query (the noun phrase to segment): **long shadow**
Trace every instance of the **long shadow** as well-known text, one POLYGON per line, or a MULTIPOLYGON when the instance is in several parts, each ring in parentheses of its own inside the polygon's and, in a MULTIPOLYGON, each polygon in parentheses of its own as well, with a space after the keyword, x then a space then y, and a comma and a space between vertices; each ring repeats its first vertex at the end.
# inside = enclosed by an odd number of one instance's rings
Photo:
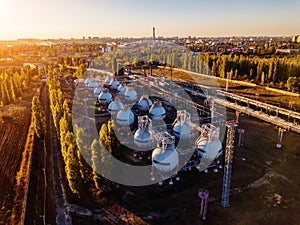
POLYGON ((241 86, 235 86, 228 88, 230 89, 241 90, 248 89, 251 87, 243 85, 241 86))

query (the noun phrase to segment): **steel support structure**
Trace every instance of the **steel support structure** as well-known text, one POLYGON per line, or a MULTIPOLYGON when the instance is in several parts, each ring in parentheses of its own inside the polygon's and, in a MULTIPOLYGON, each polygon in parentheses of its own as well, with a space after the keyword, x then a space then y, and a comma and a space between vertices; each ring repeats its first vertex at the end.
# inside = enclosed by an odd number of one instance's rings
POLYGON ((231 175, 232 171, 233 155, 234 149, 235 133, 237 125, 238 124, 234 121, 229 121, 226 123, 227 131, 226 149, 225 152, 225 162, 224 169, 223 184, 222 199, 221 203, 223 207, 225 207, 229 206, 229 197, 230 193, 231 175))

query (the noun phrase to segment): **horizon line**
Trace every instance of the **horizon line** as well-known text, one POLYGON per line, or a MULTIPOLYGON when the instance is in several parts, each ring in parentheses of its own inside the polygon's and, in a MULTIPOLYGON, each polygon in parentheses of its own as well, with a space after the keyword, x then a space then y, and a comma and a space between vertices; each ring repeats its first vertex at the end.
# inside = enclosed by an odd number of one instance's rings
MULTIPOLYGON (((152 39, 154 37, 150 36, 139 36, 141 37, 135 36, 99 36, 85 35, 87 36, 77 37, 51 37, 47 38, 31 37, 20 37, 13 39, 1 39, 0 37, 0 41, 10 41, 31 40, 41 40, 39 41, 48 40, 73 40, 71 39, 79 40, 83 40, 83 39, 87 40, 95 38, 104 39, 106 38, 111 39, 144 39, 148 38, 152 39)), ((290 37, 297 36, 299 35, 288 34, 290 35, 224 35, 208 36, 210 35, 204 36, 191 35, 181 36, 175 36, 177 35, 171 36, 158 36, 155 38, 229 38, 236 37, 253 38, 253 37, 257 38, 270 37, 270 38, 274 37, 278 38, 281 37, 285 38, 290 37)))

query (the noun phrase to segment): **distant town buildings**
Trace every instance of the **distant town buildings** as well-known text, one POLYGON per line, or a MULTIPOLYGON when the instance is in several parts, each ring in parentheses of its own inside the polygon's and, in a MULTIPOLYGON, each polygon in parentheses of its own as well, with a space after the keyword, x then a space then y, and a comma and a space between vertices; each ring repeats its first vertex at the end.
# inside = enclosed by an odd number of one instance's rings
POLYGON ((296 43, 300 43, 300 36, 298 35, 292 37, 292 42, 296 43))
POLYGON ((277 48, 276 53, 282 53, 289 54, 298 53, 299 51, 299 49, 278 49, 277 48))

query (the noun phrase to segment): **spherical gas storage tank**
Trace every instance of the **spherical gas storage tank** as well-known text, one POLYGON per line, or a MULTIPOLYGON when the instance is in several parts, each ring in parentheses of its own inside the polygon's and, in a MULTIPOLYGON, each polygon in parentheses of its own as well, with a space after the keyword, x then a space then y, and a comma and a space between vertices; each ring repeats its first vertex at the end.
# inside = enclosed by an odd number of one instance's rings
POLYGON ((150 100, 148 95, 143 95, 140 99, 138 103, 138 107, 141 111, 145 111, 144 112, 149 110, 152 105, 152 101, 150 100))
POLYGON ((204 157, 209 161, 212 162, 222 154, 222 145, 221 141, 217 138, 212 138, 210 141, 208 137, 203 137, 196 141, 197 150, 200 160, 203 156, 204 157))
POLYGON ((168 133, 164 133, 165 137, 163 137, 170 140, 170 142, 168 143, 163 144, 152 151, 152 166, 159 171, 159 172, 165 179, 171 176, 173 171, 177 168, 179 161, 178 153, 177 152, 174 145, 174 136, 169 135, 168 133))
POLYGON ((93 90, 100 85, 99 84, 97 81, 95 81, 91 80, 88 84, 87 87, 88 85, 89 90, 93 90))
POLYGON ((148 150, 152 149, 153 144, 152 139, 151 120, 147 117, 149 116, 140 116, 138 119, 138 124, 139 126, 137 131, 135 132, 134 137, 134 142, 137 147, 141 150, 148 150))
POLYGON ((108 110, 112 115, 116 115, 122 108, 123 106, 122 102, 118 99, 114 99, 108 106, 108 110))
POLYGON ((140 129, 140 128, 135 132, 134 137, 134 143, 136 146, 142 150, 147 150, 151 149, 153 145, 152 138, 152 133, 148 130, 150 129, 140 129))
POLYGON ((94 96, 99 96, 103 89, 104 88, 99 86, 95 88, 94 91, 94 96))
POLYGON ((104 81, 105 84, 108 85, 109 85, 112 80, 112 78, 113 77, 110 76, 106 77, 106 79, 104 81))
POLYGON ((118 125, 123 126, 128 126, 134 123, 134 115, 132 111, 128 108, 129 107, 125 105, 117 114, 116 121, 118 125))
POLYGON ((90 79, 88 78, 86 79, 85 79, 84 83, 87 87, 90 82, 90 79))
POLYGON ((173 133, 176 138, 183 140, 188 140, 190 138, 191 134, 191 126, 186 123, 182 123, 179 122, 175 123, 175 124, 173 128, 173 133))
POLYGON ((118 91, 119 95, 124 95, 125 92, 128 87, 127 87, 125 83, 121 83, 118 88, 118 91))
POLYGON ((108 90, 109 89, 103 89, 98 98, 98 99, 101 104, 109 104, 111 102, 112 98, 111 92, 110 94, 108 90))
POLYGON ((120 84, 120 82, 118 80, 114 79, 110 81, 109 85, 110 89, 114 90, 118 90, 118 88, 120 84))
POLYGON ((163 119, 166 117, 166 111, 162 105, 162 103, 160 102, 154 102, 154 103, 151 107, 149 111, 149 116, 152 120, 156 120, 163 119))
POLYGON ((129 102, 134 102, 137 98, 137 93, 133 88, 129 87, 130 88, 127 88, 124 94, 124 99, 129 102))

